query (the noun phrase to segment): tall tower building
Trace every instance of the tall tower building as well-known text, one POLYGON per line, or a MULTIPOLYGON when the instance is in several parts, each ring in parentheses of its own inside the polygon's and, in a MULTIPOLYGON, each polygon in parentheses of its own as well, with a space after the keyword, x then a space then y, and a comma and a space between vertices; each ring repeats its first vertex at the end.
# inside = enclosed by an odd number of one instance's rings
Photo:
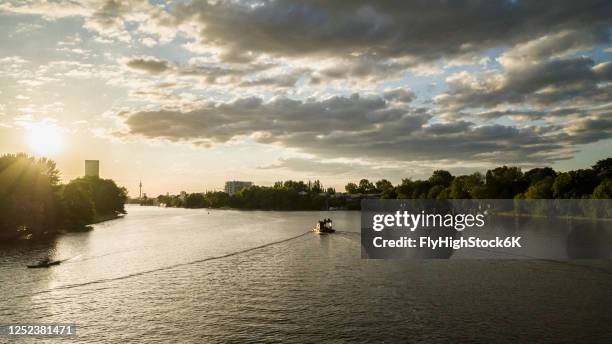
POLYGON ((90 177, 94 177, 99 178, 99 160, 85 160, 85 176, 90 177))

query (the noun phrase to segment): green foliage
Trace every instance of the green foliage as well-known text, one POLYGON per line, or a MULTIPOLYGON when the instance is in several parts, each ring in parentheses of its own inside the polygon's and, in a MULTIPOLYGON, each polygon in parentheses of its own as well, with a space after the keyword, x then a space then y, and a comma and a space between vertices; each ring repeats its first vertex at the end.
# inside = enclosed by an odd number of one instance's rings
POLYGON ((192 193, 188 195, 187 196, 185 200, 185 208, 204 208, 209 206, 209 204, 203 194, 199 193, 192 193))
POLYGON ((164 205, 168 207, 183 207, 185 206, 184 201, 180 196, 176 195, 158 195, 157 200, 160 205, 164 205))
POLYGON ((527 185, 524 183, 523 176, 520 168, 516 167, 501 166, 503 167, 498 167, 492 170, 487 171, 485 178, 486 186, 486 197, 493 199, 513 199, 515 195, 519 194, 525 190, 527 185))
POLYGON ((450 172, 443 170, 435 170, 432 175, 429 179, 429 182, 433 185, 448 187, 450 186, 454 178, 450 172))
POLYGON ((393 199, 397 197, 396 189, 395 188, 391 182, 386 179, 381 179, 375 183, 376 190, 380 193, 382 194, 381 198, 388 199, 393 199))
POLYGON ((219 208, 223 207, 227 205, 229 200, 229 196, 227 193, 223 192, 207 192, 205 195, 206 200, 211 208, 219 208))
POLYGON ((427 195, 427 199, 437 199, 439 194, 446 188, 442 185, 434 185, 434 186, 430 188, 427 195))
POLYGON ((414 191, 414 183, 411 179, 407 178, 404 179, 403 178, 401 184, 397 186, 396 190, 398 199, 407 199, 411 198, 414 191))
POLYGON ((479 173, 475 173, 470 175, 459 176, 453 179, 450 187, 449 198, 458 199, 463 199, 478 198, 485 193, 484 176, 479 173))
POLYGON ((65 186, 62 191, 61 196, 63 210, 64 226, 68 229, 79 229, 93 222, 95 214, 95 205, 93 199, 92 185, 83 179, 75 179, 65 186))
POLYGON ((612 178, 605 180, 602 182, 594 189, 592 197, 598 199, 608 199, 612 198, 612 178))
POLYGON ((599 181, 596 172, 591 169, 582 169, 580 170, 572 171, 561 173, 557 176, 553 185, 553 194, 555 198, 578 198, 587 197, 591 195, 595 187, 598 185, 599 181))
POLYGON ((0 237, 13 237, 26 234, 39 234, 56 226, 59 220, 58 216, 60 209, 57 192, 59 179, 59 173, 54 162, 44 158, 38 159, 22 154, 0 156, 0 237))
MULTIPOLYGON (((485 176, 478 172, 469 175, 453 176, 450 172, 443 170, 435 170, 427 180, 402 179, 401 183, 394 186, 388 179, 381 179, 373 183, 366 179, 361 179, 359 183, 351 182, 345 185, 346 194, 338 195, 333 188, 327 188, 327 194, 320 193, 325 189, 317 179, 313 182, 293 181, 276 182, 273 187, 252 186, 230 196, 222 192, 210 192, 204 195, 192 194, 187 196, 186 205, 181 203, 179 196, 159 196, 158 201, 169 206, 206 207, 230 207, 242 209, 299 210, 320 210, 332 208, 349 209, 359 209, 361 198, 406 199, 481 199, 490 198, 523 200, 528 199, 575 198, 610 198, 612 178, 603 180, 599 177, 608 174, 612 160, 607 159, 599 162, 591 169, 558 173, 549 167, 531 169, 523 174, 520 168, 509 166, 498 167, 487 171, 485 176)), ((526 209, 547 216, 551 211, 549 203, 534 201, 530 203, 535 209, 526 209)))
POLYGON ((551 176, 548 176, 543 179, 539 180, 529 187, 524 194, 524 198, 531 199, 553 199, 553 184, 555 179, 551 176))
POLYGON ((349 182, 345 187, 345 191, 349 194, 355 194, 359 193, 359 188, 355 183, 349 182))
POLYGON ((69 229, 80 228, 93 222, 97 214, 114 214, 125 211, 124 206, 127 196, 127 190, 117 187, 113 181, 95 178, 78 178, 63 186, 59 184, 59 173, 54 162, 45 158, 36 159, 25 154, 8 154, 0 157, 0 238, 14 238, 27 234, 40 235, 46 232, 53 232, 59 229, 69 229))
POLYGON ((368 194, 377 193, 377 190, 373 183, 371 182, 367 179, 361 179, 359 183, 358 192, 364 194, 368 194))
POLYGON ((534 168, 528 171, 524 174, 524 178, 527 184, 528 185, 532 186, 544 179, 550 178, 554 179, 557 175, 553 168, 547 167, 544 168, 534 168))
POLYGON ((599 180, 612 179, 612 158, 606 158, 608 159, 599 160, 592 168, 595 172, 597 175, 599 180))

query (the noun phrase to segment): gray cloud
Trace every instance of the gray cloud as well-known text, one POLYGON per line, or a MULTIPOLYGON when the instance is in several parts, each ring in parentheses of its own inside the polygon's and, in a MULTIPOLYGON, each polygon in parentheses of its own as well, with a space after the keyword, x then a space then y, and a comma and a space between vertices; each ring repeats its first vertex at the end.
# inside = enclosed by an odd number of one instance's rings
POLYGON ((500 73, 496 72, 485 74, 478 78, 465 73, 456 75, 446 79, 450 90, 445 94, 436 97, 437 104, 452 110, 456 110, 468 108, 490 108, 502 104, 514 104, 519 103, 539 106, 587 104, 591 105, 602 102, 606 102, 612 99, 611 70, 609 61, 596 65, 592 59, 585 57, 577 57, 564 59, 553 59, 512 67, 500 73))
POLYGON ((156 75, 169 71, 172 69, 168 61, 157 59, 153 57, 135 57, 137 58, 132 58, 127 61, 126 64, 128 67, 151 74, 156 75))
POLYGON ((466 121, 450 123, 429 123, 432 118, 430 111, 405 105, 400 107, 377 96, 366 97, 355 95, 349 97, 333 97, 328 99, 300 101, 280 97, 265 103, 261 98, 245 98, 226 103, 210 103, 194 111, 183 112, 171 110, 146 111, 122 113, 122 117, 129 130, 117 135, 134 135, 174 141, 183 141, 206 145, 213 145, 248 136, 260 143, 296 148, 319 157, 334 158, 338 157, 376 159, 381 157, 403 161, 420 161, 442 159, 507 163, 546 163, 571 157, 577 144, 592 142, 611 137, 612 133, 606 122, 576 122, 575 129, 567 129, 557 126, 542 127, 532 126, 522 128, 508 125, 480 125, 466 121))
POLYGON ((510 1, 506 0, 437 2, 433 1, 389 1, 377 2, 367 1, 333 2, 320 0, 316 1, 221 1, 213 3, 199 1, 175 7, 174 14, 180 21, 193 20, 202 24, 200 33, 202 41, 224 47, 228 52, 248 52, 265 53, 283 56, 330 56, 337 57, 360 56, 375 56, 379 59, 412 56, 422 61, 434 60, 443 57, 456 57, 493 47, 513 45, 554 32, 610 25, 612 14, 612 3, 606 0, 577 1, 510 1))
POLYGON ((146 57, 133 57, 124 62, 127 67, 155 76, 160 75, 171 74, 176 77, 191 77, 200 79, 209 84, 233 84, 241 87, 268 86, 282 88, 288 88, 293 87, 298 80, 305 74, 310 71, 306 69, 300 69, 289 71, 285 71, 279 74, 264 75, 258 74, 277 66, 273 64, 260 64, 254 63, 246 65, 204 63, 195 63, 185 66, 176 66, 168 61, 152 57, 144 56, 146 57))
POLYGON ((410 103, 416 99, 416 95, 412 90, 405 88, 397 88, 395 89, 390 89, 383 92, 383 96, 385 100, 391 101, 395 101, 403 103, 410 103))

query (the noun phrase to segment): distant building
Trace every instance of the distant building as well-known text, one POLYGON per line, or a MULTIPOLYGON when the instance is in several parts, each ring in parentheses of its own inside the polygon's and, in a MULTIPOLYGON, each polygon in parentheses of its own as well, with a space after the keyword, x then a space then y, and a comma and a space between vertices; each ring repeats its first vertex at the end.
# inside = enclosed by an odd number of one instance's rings
POLYGON ((252 186, 253 184, 252 182, 244 181, 226 181, 224 190, 227 194, 232 195, 240 191, 245 188, 252 186))
POLYGON ((99 160, 85 160, 85 176, 90 177, 99 177, 99 160))

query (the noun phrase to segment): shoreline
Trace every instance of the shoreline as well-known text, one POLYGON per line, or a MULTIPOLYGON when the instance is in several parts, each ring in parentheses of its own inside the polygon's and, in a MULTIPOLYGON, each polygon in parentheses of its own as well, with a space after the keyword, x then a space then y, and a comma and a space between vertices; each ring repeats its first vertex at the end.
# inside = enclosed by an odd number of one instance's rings
POLYGON ((555 219, 570 220, 593 221, 600 221, 611 222, 612 218, 602 217, 594 217, 574 216, 568 215, 556 216, 552 216, 532 214, 528 214, 509 212, 501 212, 497 213, 494 213, 490 215, 498 216, 520 218, 533 218, 548 219, 550 218, 555 219))
POLYGON ((40 233, 36 235, 30 233, 25 235, 21 235, 8 237, 0 237, 0 242, 18 242, 39 241, 47 239, 52 238, 59 235, 73 233, 79 233, 92 231, 94 229, 92 226, 100 223, 117 219, 122 218, 127 214, 120 213, 118 214, 110 214, 96 215, 94 218, 92 223, 86 225, 82 228, 74 229, 59 229, 51 231, 40 233))

